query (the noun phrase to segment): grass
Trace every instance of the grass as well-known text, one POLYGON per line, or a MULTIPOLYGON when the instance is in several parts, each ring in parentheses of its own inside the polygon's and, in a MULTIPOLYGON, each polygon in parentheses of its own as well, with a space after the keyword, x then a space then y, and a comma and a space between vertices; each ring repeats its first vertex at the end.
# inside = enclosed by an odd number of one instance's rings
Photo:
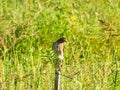
POLYGON ((53 90, 54 86, 54 78, 55 60, 54 54, 51 48, 52 44, 56 40, 61 37, 67 37, 67 42, 65 46, 65 50, 63 64, 61 79, 61 87, 60 85, 61 90, 106 90, 120 90, 119 82, 120 84, 120 78, 118 77, 120 74, 120 29, 120 21, 119 23, 120 15, 120 1, 116 0, 71 0, 44 0, 46 1, 38 0, 0 0, 0 89, 3 90, 48 90, 53 90))

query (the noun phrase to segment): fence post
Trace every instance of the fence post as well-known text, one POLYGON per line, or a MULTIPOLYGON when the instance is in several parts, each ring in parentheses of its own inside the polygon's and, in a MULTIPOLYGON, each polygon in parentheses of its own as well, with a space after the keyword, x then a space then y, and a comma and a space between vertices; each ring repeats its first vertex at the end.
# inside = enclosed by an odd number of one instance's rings
POLYGON ((55 90, 59 90, 60 86, 60 71, 56 70, 55 73, 55 90))
POLYGON ((54 90, 60 90, 60 75, 61 71, 60 73, 62 65, 62 60, 59 59, 56 66, 55 75, 55 83, 54 87, 55 85, 54 90))

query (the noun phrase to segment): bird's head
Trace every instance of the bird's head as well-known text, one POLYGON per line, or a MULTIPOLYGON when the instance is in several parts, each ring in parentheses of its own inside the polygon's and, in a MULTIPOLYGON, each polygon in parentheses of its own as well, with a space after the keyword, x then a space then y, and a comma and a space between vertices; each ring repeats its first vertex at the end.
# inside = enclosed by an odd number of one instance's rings
POLYGON ((58 38, 57 42, 62 43, 66 42, 66 38, 63 37, 59 39, 58 38))

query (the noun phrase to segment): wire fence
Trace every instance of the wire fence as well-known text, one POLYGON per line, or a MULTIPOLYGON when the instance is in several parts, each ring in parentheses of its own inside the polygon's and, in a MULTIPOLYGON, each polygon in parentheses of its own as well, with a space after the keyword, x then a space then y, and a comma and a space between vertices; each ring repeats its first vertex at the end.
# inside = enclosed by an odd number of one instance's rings
MULTIPOLYGON (((67 65, 62 67, 61 73, 60 90, 120 90, 120 84, 119 86, 120 80, 120 62, 118 61, 114 62, 105 62, 99 63, 85 64, 81 64, 78 66, 67 65)), ((54 88, 54 78, 55 74, 54 70, 52 66, 47 66, 43 68, 41 67, 27 68, 27 69, 21 66, 21 68, 19 65, 19 68, 13 69, 12 68, 4 69, 0 81, 0 90, 38 90, 53 90, 54 88), (8 73, 5 73, 6 72, 8 73)))
POLYGON ((63 69, 63 73, 68 73, 67 75, 70 77, 67 77, 68 79, 63 79, 63 82, 66 82, 64 86, 64 87, 65 88, 60 90, 66 90, 64 89, 70 90, 120 90, 120 84, 119 86, 120 80, 120 76, 119 78, 120 72, 120 62, 105 62, 101 63, 83 64, 79 66, 67 66, 66 69, 63 69), (67 83, 67 82, 69 78, 70 79, 72 78, 71 82, 67 83))

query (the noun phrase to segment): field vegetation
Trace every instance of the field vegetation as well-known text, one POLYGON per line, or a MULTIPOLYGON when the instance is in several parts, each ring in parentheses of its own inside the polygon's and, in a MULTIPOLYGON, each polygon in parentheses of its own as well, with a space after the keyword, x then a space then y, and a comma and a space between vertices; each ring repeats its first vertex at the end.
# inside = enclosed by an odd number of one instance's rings
POLYGON ((52 50, 52 43, 61 37, 65 37, 67 40, 65 47, 63 65, 61 73, 61 81, 60 90, 120 90, 120 0, 0 0, 0 90, 54 90, 54 77, 55 63, 56 59, 52 50))

